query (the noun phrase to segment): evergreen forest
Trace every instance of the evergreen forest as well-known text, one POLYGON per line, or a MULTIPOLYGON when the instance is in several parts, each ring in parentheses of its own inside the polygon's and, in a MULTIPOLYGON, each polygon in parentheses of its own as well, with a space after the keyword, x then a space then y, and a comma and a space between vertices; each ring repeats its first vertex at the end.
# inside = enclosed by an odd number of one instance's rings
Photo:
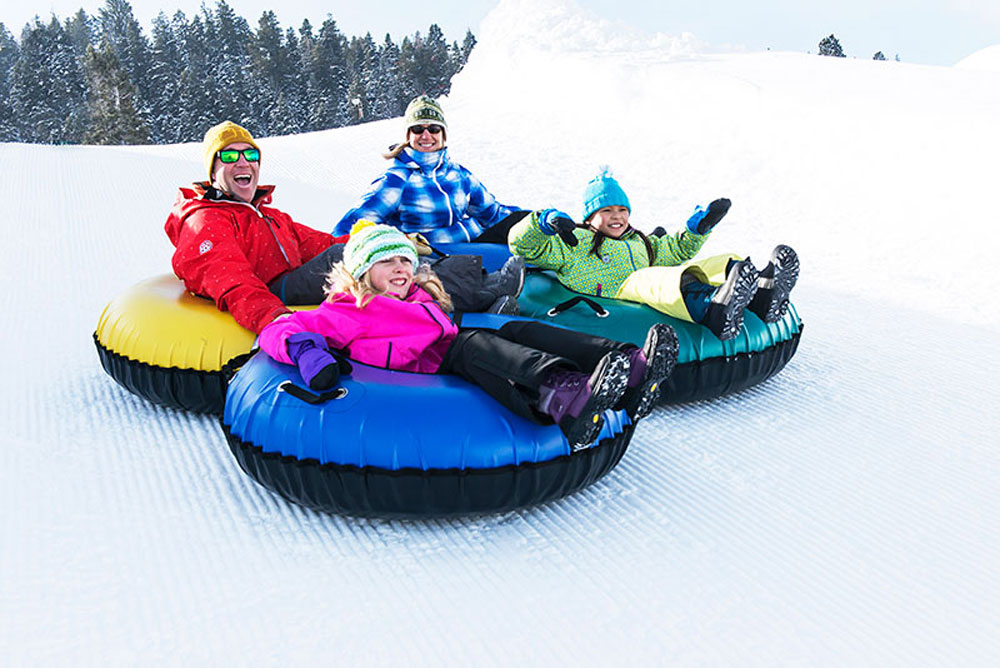
POLYGON ((330 15, 317 27, 305 19, 298 28, 282 28, 272 10, 263 13, 254 27, 223 0, 190 18, 179 11, 168 17, 163 11, 153 20, 151 34, 145 35, 127 0, 107 0, 96 16, 89 16, 81 9, 72 18, 27 23, 18 39, 0 22, 0 141, 35 143, 143 144, 200 141, 207 128, 225 119, 236 121, 257 136, 280 135, 333 128, 402 115, 409 100, 419 94, 438 96, 449 93, 452 77, 462 69, 477 40, 469 30, 461 43, 448 43, 436 23, 396 44, 388 34, 378 43, 370 35, 346 37, 330 15))

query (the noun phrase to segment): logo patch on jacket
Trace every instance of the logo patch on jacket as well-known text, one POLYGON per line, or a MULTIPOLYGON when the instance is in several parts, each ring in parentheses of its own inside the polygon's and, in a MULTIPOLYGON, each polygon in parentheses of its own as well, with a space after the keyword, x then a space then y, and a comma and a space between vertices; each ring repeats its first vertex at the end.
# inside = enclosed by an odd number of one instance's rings
POLYGON ((205 254, 213 248, 213 244, 211 240, 205 240, 200 243, 199 249, 199 254, 205 254))

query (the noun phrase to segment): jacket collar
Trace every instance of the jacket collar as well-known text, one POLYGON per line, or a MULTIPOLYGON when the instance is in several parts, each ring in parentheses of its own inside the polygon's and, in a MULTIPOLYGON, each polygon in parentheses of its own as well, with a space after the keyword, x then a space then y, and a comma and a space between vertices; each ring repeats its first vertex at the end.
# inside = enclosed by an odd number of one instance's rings
MULTIPOLYGON (((203 181, 194 183, 194 189, 197 197, 206 201, 221 202, 230 202, 244 204, 248 203, 234 198, 224 192, 212 186, 210 182, 203 181)), ((271 185, 265 185, 257 188, 253 201, 249 203, 256 208, 261 205, 270 203, 275 186, 271 185)))
POLYGON ((435 170, 446 163, 447 159, 447 147, 435 152, 428 153, 417 151, 408 146, 396 157, 397 161, 408 168, 421 170, 427 172, 435 170))

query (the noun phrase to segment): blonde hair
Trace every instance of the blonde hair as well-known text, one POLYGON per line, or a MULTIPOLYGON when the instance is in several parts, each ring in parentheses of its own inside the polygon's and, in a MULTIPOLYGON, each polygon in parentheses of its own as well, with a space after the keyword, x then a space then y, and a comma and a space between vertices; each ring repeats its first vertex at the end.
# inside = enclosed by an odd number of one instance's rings
MULTIPOLYGON (((383 291, 377 290, 370 280, 370 271, 366 271, 359 279, 355 279, 347 270, 342 262, 337 262, 332 268, 326 279, 326 290, 327 298, 337 293, 348 293, 355 297, 357 308, 364 308, 374 296, 395 296, 383 291)), ((420 265, 414 273, 413 282, 429 293, 445 312, 453 312, 452 300, 437 275, 426 265, 420 265)))
POLYGON ((388 151, 382 154, 382 157, 388 160, 391 160, 395 158, 404 151, 404 149, 408 146, 408 142, 404 141, 390 146, 388 151))

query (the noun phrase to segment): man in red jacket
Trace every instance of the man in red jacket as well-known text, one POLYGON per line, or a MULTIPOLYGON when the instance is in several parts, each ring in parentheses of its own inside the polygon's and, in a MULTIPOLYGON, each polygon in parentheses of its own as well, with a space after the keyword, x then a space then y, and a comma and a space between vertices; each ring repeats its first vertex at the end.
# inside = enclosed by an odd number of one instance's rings
MULTIPOLYGON (((315 295, 322 286, 321 274, 339 256, 348 237, 335 237, 294 221, 288 214, 270 206, 274 186, 258 186, 261 152, 249 131, 227 120, 207 130, 203 143, 204 158, 209 180, 181 189, 164 229, 176 249, 171 262, 175 273, 192 293, 212 298, 220 310, 229 310, 240 325, 256 333, 275 318, 290 312, 284 303, 311 303, 284 295, 289 283, 307 287, 315 295)), ((470 269, 478 266, 475 261, 455 262, 452 273, 435 266, 449 292, 468 293, 464 310, 482 310, 503 300, 502 295, 519 293, 523 278, 523 265, 507 268, 484 279, 470 269)))

